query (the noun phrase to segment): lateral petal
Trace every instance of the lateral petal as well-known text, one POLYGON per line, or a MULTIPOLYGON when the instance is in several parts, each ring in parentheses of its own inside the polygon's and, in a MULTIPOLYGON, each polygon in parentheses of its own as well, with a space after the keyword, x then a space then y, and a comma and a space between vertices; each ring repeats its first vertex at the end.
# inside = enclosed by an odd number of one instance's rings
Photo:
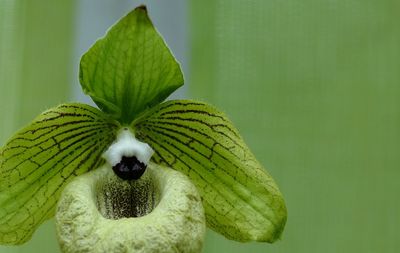
POLYGON ((155 151, 153 158, 154 162, 168 166, 184 173, 192 179, 202 197, 208 226, 230 239, 241 241, 260 241, 273 242, 280 237, 285 225, 287 213, 283 198, 275 182, 256 159, 244 142, 236 129, 223 113, 205 103, 187 100, 173 100, 159 105, 132 124, 137 138, 149 144, 155 151))
POLYGON ((54 211, 60 194, 65 185, 75 177, 97 167, 102 163, 101 155, 115 138, 119 124, 107 117, 104 113, 97 109, 87 105, 74 103, 76 104, 62 104, 43 113, 27 126, 16 133, 0 150, 0 244, 21 244, 30 239, 33 233, 40 224, 54 215, 54 211))

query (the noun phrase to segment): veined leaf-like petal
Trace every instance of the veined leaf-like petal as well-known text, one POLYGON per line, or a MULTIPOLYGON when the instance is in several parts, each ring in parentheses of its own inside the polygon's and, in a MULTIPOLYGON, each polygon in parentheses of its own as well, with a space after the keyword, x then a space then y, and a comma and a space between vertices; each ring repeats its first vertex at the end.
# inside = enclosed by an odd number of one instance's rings
POLYGON ((188 175, 196 185, 203 200, 208 226, 230 239, 241 241, 261 241, 272 242, 278 239, 285 225, 287 213, 283 198, 276 184, 272 178, 263 168, 250 151, 233 125, 224 114, 211 106, 200 102, 184 100, 176 100, 166 102, 156 107, 132 124, 137 138, 149 144, 155 151, 153 161, 159 164, 167 165, 188 175))
POLYGON ((16 133, 0 150, 0 244, 20 244, 29 240, 37 227, 45 220, 52 217, 60 194, 64 186, 75 177, 99 166, 103 162, 100 156, 115 138, 119 124, 108 118, 104 113, 93 107, 82 104, 62 104, 41 114, 30 124, 16 133))
POLYGON ((120 121, 128 124, 143 111, 161 102, 183 84, 183 75, 179 65, 148 17, 146 7, 140 6, 116 23, 109 31, 104 38, 98 40, 81 59, 80 70, 80 81, 83 89, 103 111, 107 112, 120 121))

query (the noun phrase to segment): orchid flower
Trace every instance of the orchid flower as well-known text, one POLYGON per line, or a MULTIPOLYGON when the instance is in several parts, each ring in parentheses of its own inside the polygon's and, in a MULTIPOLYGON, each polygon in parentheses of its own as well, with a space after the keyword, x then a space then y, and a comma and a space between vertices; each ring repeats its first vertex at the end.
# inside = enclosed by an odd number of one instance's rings
POLYGON ((244 142, 238 131, 223 113, 207 103, 191 100, 164 100, 184 83, 180 66, 151 22, 143 5, 133 10, 113 26, 104 37, 98 40, 81 59, 79 79, 84 92, 91 97, 99 109, 80 103, 67 103, 59 105, 42 113, 28 125, 13 135, 0 150, 0 244, 14 245, 25 243, 43 222, 55 216, 58 236, 62 251, 68 252, 148 252, 152 251, 175 252, 199 252, 201 248, 206 226, 230 239, 242 242, 252 241, 273 242, 279 238, 284 228, 287 214, 283 198, 275 182, 256 159, 244 142))

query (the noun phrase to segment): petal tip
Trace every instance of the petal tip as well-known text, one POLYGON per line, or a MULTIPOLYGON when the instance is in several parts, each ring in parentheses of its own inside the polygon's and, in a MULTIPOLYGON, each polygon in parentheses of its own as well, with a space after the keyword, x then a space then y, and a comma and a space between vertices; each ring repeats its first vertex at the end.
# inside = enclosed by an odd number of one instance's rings
POLYGON ((135 8, 135 10, 139 10, 143 11, 147 13, 147 6, 143 4, 135 8))

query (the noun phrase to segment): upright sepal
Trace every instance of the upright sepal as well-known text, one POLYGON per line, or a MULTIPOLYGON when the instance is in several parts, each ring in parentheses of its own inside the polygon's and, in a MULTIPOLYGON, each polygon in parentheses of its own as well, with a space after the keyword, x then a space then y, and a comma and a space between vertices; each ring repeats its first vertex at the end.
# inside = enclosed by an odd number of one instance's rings
POLYGON ((90 106, 81 104, 64 104, 47 111, 38 116, 31 124, 17 132, 0 150, 0 244, 20 244, 29 240, 36 228, 45 220, 52 217, 60 194, 66 184, 75 177, 99 166, 102 162, 101 155, 114 139, 119 125, 109 118, 102 112, 90 106))
POLYGON ((183 100, 167 101, 156 107, 132 124, 137 138, 149 144, 155 150, 154 162, 166 165, 180 171, 189 176, 197 187, 199 192, 202 197, 208 226, 230 239, 241 241, 261 241, 272 242, 278 239, 285 225, 287 213, 283 198, 277 186, 272 178, 263 168, 250 151, 233 125, 225 115, 212 106, 199 102, 183 100))
POLYGON ((180 67, 160 35, 155 29, 147 14, 146 8, 142 6, 132 11, 111 28, 104 38, 98 40, 82 58, 80 68, 80 81, 84 91, 91 96, 95 103, 104 111, 112 115, 121 122, 130 123, 140 112, 161 102, 183 84, 183 77, 180 67))

